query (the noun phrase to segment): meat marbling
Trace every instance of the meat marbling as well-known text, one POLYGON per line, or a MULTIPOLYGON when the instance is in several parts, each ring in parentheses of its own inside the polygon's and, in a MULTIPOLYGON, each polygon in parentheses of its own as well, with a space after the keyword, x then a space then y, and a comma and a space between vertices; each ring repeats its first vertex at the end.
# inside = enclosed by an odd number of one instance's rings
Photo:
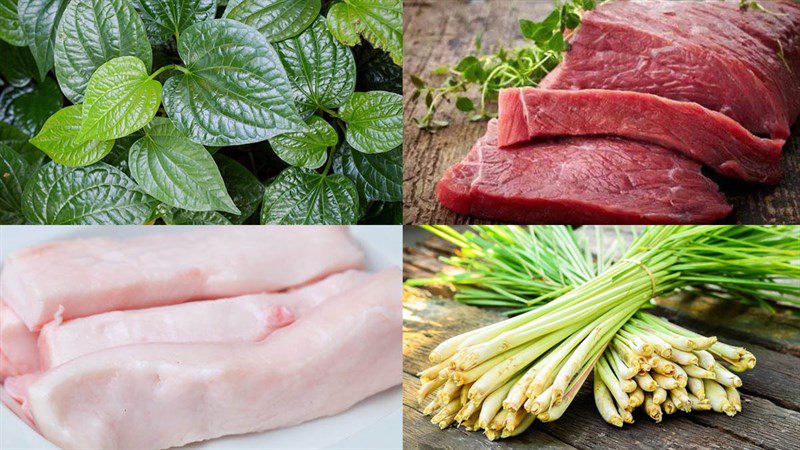
POLYGON ((133 309, 180 303, 191 300, 212 299, 257 292, 276 291, 310 282, 342 270, 362 268, 363 254, 344 227, 261 227, 210 228, 181 234, 150 235, 128 239, 91 238, 62 241, 22 250, 6 258, 0 280, 0 297, 31 330, 35 331, 58 316, 65 320, 109 311, 133 309))
POLYGON ((396 268, 375 275, 357 287, 324 303, 291 325, 276 331, 261 343, 217 344, 154 344, 134 345, 97 352, 77 358, 46 372, 28 388, 30 410, 38 428, 45 437, 61 447, 119 449, 166 448, 231 434, 245 433, 292 425, 345 410, 366 397, 400 383, 401 379, 401 274, 396 268))
POLYGON ((767 183, 777 183, 781 177, 780 158, 785 139, 760 139, 725 115, 705 108, 695 103, 675 101, 649 94, 625 91, 587 89, 578 91, 529 88, 501 90, 499 105, 499 146, 508 146, 543 137, 568 136, 611 135, 644 141, 675 150, 714 169, 724 175, 748 181, 767 183))
POLYGON ((486 136, 478 141, 465 159, 447 170, 435 190, 442 204, 455 212, 492 220, 525 223, 696 223, 711 222, 726 216, 731 210, 715 184, 700 173, 700 165, 676 153, 658 146, 619 138, 587 137, 569 138, 531 143, 512 149, 500 149, 497 144, 497 121, 489 122, 486 136))

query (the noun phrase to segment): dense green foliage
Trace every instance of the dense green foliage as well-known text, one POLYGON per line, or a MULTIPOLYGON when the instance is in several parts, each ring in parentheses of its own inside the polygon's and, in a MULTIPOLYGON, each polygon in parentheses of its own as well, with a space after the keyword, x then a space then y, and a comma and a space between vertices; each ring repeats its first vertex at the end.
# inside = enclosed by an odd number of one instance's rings
POLYGON ((0 185, 0 223, 82 224, 93 223, 239 224, 244 223, 399 223, 401 219, 402 2, 398 0, 117 0, 1 0, 0 5, 0 185))

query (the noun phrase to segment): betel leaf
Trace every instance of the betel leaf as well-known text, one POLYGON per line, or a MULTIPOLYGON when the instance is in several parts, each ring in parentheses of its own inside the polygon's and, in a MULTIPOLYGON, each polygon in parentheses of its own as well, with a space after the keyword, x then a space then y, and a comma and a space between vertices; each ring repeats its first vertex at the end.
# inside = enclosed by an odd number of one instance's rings
POLYGON ((399 147, 383 154, 366 154, 353 149, 344 141, 334 154, 333 164, 337 172, 345 174, 354 181, 364 202, 379 201, 397 202, 402 200, 402 151, 399 147))
POLYGON ((29 164, 35 168, 41 164, 45 156, 38 148, 29 143, 29 136, 10 125, 0 121, 0 143, 8 146, 21 155, 29 164))
POLYGON ((226 18, 196 23, 185 30, 179 39, 178 50, 186 66, 186 71, 168 78, 163 91, 164 107, 177 128, 196 142, 208 145, 232 145, 259 142, 276 135, 303 129, 304 124, 292 101, 292 88, 275 50, 256 29, 226 18), (221 47, 230 51, 220 52, 221 47))
POLYGON ((161 84, 149 76, 145 64, 134 56, 123 56, 112 60, 102 65, 92 76, 87 86, 83 106, 83 119, 78 139, 78 143, 93 140, 108 140, 122 137, 142 128, 154 118, 161 101, 161 84))
POLYGON ((213 211, 190 211, 177 208, 173 208, 165 207, 163 212, 159 214, 165 224, 170 225, 232 225, 231 221, 219 212, 213 211))
POLYGON ((22 211, 27 220, 36 224, 142 224, 150 218, 155 207, 153 199, 137 190, 135 182, 118 169, 104 163, 78 168, 73 168, 50 162, 39 169, 30 179, 24 189, 22 200, 22 211))
POLYGON ((273 137, 269 141, 274 152, 284 161, 294 166, 304 167, 314 169, 321 167, 327 159, 327 149, 336 145, 338 141, 338 135, 335 129, 326 121, 319 116, 313 115, 307 121, 308 130, 289 133, 273 137))
POLYGON ((140 133, 134 133, 134 134, 114 140, 114 144, 111 150, 102 160, 102 161, 119 169, 128 174, 128 156, 129 150, 133 144, 141 138, 140 133))
POLYGON ((325 175, 309 169, 291 167, 284 170, 265 190, 261 214, 261 223, 290 224, 351 224, 357 221, 359 213, 358 193, 355 185, 350 179, 341 174, 325 175))
POLYGON ((233 223, 238 224, 244 223, 248 218, 254 214, 261 202, 263 197, 264 187, 258 179, 246 168, 234 160, 222 155, 215 155, 214 157, 227 189, 234 203, 239 209, 242 212, 238 215, 230 213, 220 213, 233 223))
POLYGON ((31 39, 30 46, 31 52, 36 62, 39 72, 40 78, 44 78, 48 71, 54 67, 54 45, 57 26, 68 1, 64 0, 19 0, 18 7, 20 21, 24 32, 31 39))
POLYGON ((17 0, 0 0, 0 39, 15 46, 24 46, 28 44, 28 40, 22 28, 19 18, 17 0))
POLYGON ((85 166, 101 160, 109 153, 114 145, 114 140, 102 141, 94 140, 79 144, 76 139, 81 126, 83 105, 79 104, 66 107, 58 111, 47 120, 39 133, 29 141, 43 151, 55 162, 69 166, 85 166))
POLYGON ((216 11, 216 0, 132 0, 140 13, 151 41, 155 44, 165 43, 172 37, 176 37, 189 26, 196 22, 213 19, 216 11))
POLYGON ((74 103, 80 103, 89 80, 96 69, 111 59, 122 56, 134 56, 143 61, 148 72, 151 68, 152 60, 152 50, 141 19, 129 0, 71 0, 64 12, 57 30, 54 55, 55 63, 55 72, 63 93, 74 103))
POLYGON ((192 142, 184 135, 166 118, 157 118, 145 128, 145 136, 131 146, 128 159, 131 176, 137 181, 140 189, 160 201, 170 206, 196 211, 223 211, 236 214, 241 213, 228 194, 222 177, 212 156, 202 145, 192 142))
POLYGON ((350 98, 339 110, 339 117, 347 122, 346 139, 349 144, 357 150, 366 153, 381 153, 389 151, 402 144, 402 95, 383 91, 372 91, 367 93, 356 92, 350 98))
POLYGON ((49 117, 61 108, 63 103, 61 94, 56 83, 51 78, 47 78, 41 83, 32 83, 23 87, 16 87, 10 86, 4 89, 0 96, 0 121, 10 124, 29 136, 35 135, 49 117))
POLYGON ((0 40, 0 61, 3 61, 0 65, 0 75, 11 85, 19 87, 26 85, 34 78, 39 79, 38 69, 28 47, 22 47, 14 46, 0 40))
POLYGON ((20 224, 25 222, 21 205, 23 189, 30 175, 34 172, 34 168, 19 154, 8 146, 4 144, 0 143, 0 224, 20 224))
POLYGON ((334 39, 326 26, 324 17, 320 16, 312 25, 297 37, 275 44, 275 48, 281 59, 294 89, 295 99, 302 110, 314 111, 323 108, 338 108, 351 96, 355 88, 356 76, 356 67, 354 58, 351 50, 334 39))
POLYGON ((277 42, 297 35, 309 26, 319 14, 321 7, 321 0, 232 0, 228 4, 223 17, 239 21, 258 29, 269 42, 277 42))
POLYGON ((330 7, 327 15, 329 28, 334 36, 345 45, 353 46, 359 43, 359 33, 375 47, 381 48, 389 52, 396 64, 402 65, 402 0, 341 0, 330 7))

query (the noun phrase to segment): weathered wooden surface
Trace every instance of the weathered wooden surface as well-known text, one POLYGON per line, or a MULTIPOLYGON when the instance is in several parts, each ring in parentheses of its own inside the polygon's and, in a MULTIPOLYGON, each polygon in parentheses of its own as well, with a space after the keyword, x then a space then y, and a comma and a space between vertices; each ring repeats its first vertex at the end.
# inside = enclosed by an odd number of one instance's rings
MULTIPOLYGON (((517 23, 520 18, 540 19, 552 9, 552 0, 510 1, 405 0, 404 5, 404 73, 417 74, 429 79, 430 70, 442 65, 455 63, 472 51, 473 38, 480 33, 485 46, 501 45, 511 47, 522 44, 517 23)), ((404 80, 404 224, 461 224, 486 222, 453 213, 439 204, 434 193, 434 187, 446 169, 465 157, 472 145, 485 132, 485 123, 470 123, 464 114, 454 112, 454 105, 442 105, 439 110, 443 116, 452 118, 451 125, 433 134, 419 129, 412 119, 424 113, 424 101, 411 101, 414 88, 407 75, 404 80)), ((735 208, 733 214, 724 221, 732 223, 800 223, 800 127, 795 127, 794 139, 790 139, 783 155, 784 180, 778 187, 766 187, 719 179, 723 191, 735 208)))
MULTIPOLYGON (((635 424, 618 429, 605 423, 597 413, 588 383, 584 386, 566 414, 555 422, 544 424, 539 422, 520 436, 492 443, 479 434, 453 428, 442 431, 423 416, 414 396, 420 381, 413 375, 428 366, 427 355, 441 340, 505 318, 500 312, 463 305, 446 298, 453 293, 447 286, 435 286, 424 289, 406 289, 404 297, 404 448, 420 449, 503 448, 649 448, 656 449, 754 448, 800 449, 800 358, 784 338, 797 339, 800 319, 784 310, 755 329, 755 344, 747 330, 755 324, 744 316, 760 312, 728 305, 731 311, 738 311, 739 316, 728 312, 718 318, 722 307, 694 307, 676 299, 663 299, 653 312, 704 334, 717 336, 725 342, 746 347, 755 354, 758 362, 755 369, 741 374, 743 411, 734 417, 710 412, 679 413, 666 417, 661 424, 656 424, 639 409, 635 424)), ((435 258, 450 253, 451 246, 438 238, 432 237, 404 250, 404 278, 430 277, 444 265, 435 258)))

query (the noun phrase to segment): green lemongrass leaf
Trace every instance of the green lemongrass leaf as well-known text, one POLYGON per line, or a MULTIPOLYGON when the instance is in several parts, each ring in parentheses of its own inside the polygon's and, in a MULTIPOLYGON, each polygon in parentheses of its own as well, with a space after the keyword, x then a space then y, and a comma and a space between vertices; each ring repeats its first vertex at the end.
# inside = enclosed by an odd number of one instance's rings
POLYGON ((291 165, 313 169, 323 166, 327 159, 327 148, 335 146, 338 142, 338 135, 335 129, 326 121, 317 115, 310 117, 307 121, 307 129, 303 131, 284 134, 271 138, 269 142, 274 152, 284 161, 291 165))
POLYGON ((35 60, 27 47, 22 47, 14 46, 0 40, 0 60, 4 62, 0 66, 0 74, 10 85, 20 87, 24 86, 30 82, 34 78, 39 79, 39 75, 35 60))
POLYGON ((129 168, 132 177, 139 185, 139 189, 160 201, 170 206, 193 211, 221 211, 239 215, 240 211, 230 198, 219 170, 212 156, 202 145, 192 142, 183 134, 166 118, 158 118, 145 128, 145 136, 132 145, 129 154, 129 168))
POLYGON ((29 44, 29 38, 25 33, 21 24, 18 12, 18 5, 17 0, 0 0, 0 39, 14 46, 24 46, 29 44))
POLYGON ((32 83, 22 87, 15 87, 11 86, 3 90, 0 94, 0 122, 4 122, 14 127, 29 136, 36 134, 48 118, 62 107, 62 97, 57 85, 52 79, 47 78, 41 83, 32 83))
POLYGON ((140 14, 151 42, 155 44, 167 43, 173 37, 177 37, 188 27, 194 23, 212 19, 215 17, 217 3, 216 0, 132 0, 140 14))
POLYGON ((0 224, 21 224, 26 221, 22 212, 22 199, 23 189, 28 180, 35 170, 21 155, 5 144, 0 143, 0 224))
POLYGON ((47 120, 39 133, 29 141, 43 151, 54 161, 60 164, 70 166, 85 166, 101 160, 110 152, 114 145, 114 140, 100 141, 94 140, 79 144, 77 138, 80 129, 83 116, 82 111, 82 104, 65 107, 58 111, 47 120))
POLYGON ((22 200, 22 210, 26 219, 35 224, 79 225, 88 224, 142 224, 151 217, 155 206, 153 199, 138 191, 135 183, 126 175, 114 167, 101 163, 79 168, 68 167, 52 162, 43 166, 32 175, 24 189, 22 200))
POLYGON ((381 153, 389 151, 402 144, 402 95, 381 91, 373 91, 364 93, 358 92, 353 94, 339 111, 339 117, 346 122, 348 126, 345 134, 347 142, 356 150, 366 153, 381 153))
POLYGON ((359 204, 357 188, 349 178, 340 174, 327 175, 318 173, 312 170, 294 167, 290 167, 282 172, 265 190, 261 214, 261 224, 353 224, 358 220, 359 204))
POLYGON ((86 142, 90 140, 108 140, 126 136, 142 128, 154 118, 161 101, 161 84, 149 76, 145 64, 134 56, 124 56, 112 60, 104 64, 92 75, 86 90, 83 106, 83 117, 78 142, 86 142))
POLYGON ((55 70, 62 92, 74 103, 81 103, 88 83, 93 73, 105 63, 115 58, 125 56, 133 56, 141 60, 149 73, 152 63, 152 50, 142 21, 132 4, 127 0, 71 0, 65 10, 57 29, 54 54, 55 70))
POLYGON ((358 44, 360 34, 374 46, 382 49, 388 52, 396 64, 402 65, 402 0, 384 0, 379 2, 371 0, 340 0, 332 5, 327 13, 328 25, 333 35, 345 45, 352 46, 358 44))
POLYGON ((304 124, 292 101, 292 88, 276 52, 258 31, 253 28, 232 20, 218 19, 194 24, 185 30, 179 40, 179 52, 186 65, 186 70, 168 79, 164 87, 163 98, 164 107, 177 128, 196 142, 206 145, 232 145, 259 142, 274 136, 303 129, 304 124), (218 48, 235 47, 238 51, 221 55, 218 48))
POLYGON ((66 0, 18 0, 18 8, 20 21, 24 32, 31 39, 30 48, 37 65, 40 78, 44 78, 48 71, 53 68, 54 60, 53 54, 57 27, 68 1, 66 0))
POLYGON ((402 202, 402 149, 399 147, 382 154, 366 154, 353 149, 344 141, 336 150, 333 161, 335 170, 346 175, 355 182, 364 204, 374 201, 402 202))
POLYGON ((223 17, 239 21, 259 30, 269 42, 278 42, 296 36, 308 27, 320 13, 321 7, 321 0, 230 0, 224 13, 223 17))
POLYGON ((235 224, 242 224, 255 213, 261 203, 263 197, 264 187, 260 181, 248 170, 243 166, 234 160, 222 155, 215 155, 214 157, 228 192, 233 202, 240 211, 240 214, 224 213, 220 213, 231 222, 235 224))
POLYGON ((302 110, 311 111, 322 109, 334 109, 342 105, 354 92, 356 80, 356 64, 351 50, 334 39, 325 23, 325 18, 320 16, 310 27, 297 37, 275 44, 275 49, 279 55, 294 89, 294 97, 302 110))

